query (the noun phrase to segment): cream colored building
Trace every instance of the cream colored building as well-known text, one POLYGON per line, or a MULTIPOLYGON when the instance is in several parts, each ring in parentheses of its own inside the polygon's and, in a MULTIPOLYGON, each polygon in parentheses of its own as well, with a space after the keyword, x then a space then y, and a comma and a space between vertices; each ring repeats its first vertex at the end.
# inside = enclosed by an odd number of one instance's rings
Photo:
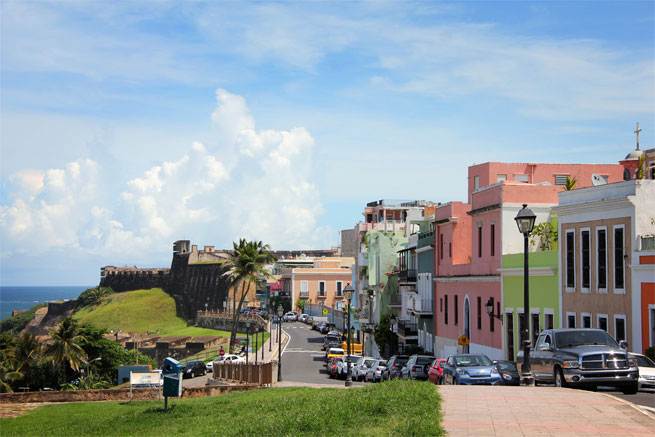
POLYGON ((292 268, 283 270, 281 275, 282 289, 283 293, 288 292, 294 307, 298 300, 305 300, 310 303, 321 303, 325 306, 339 308, 346 303, 343 291, 347 284, 352 283, 352 267, 356 261, 351 257, 325 257, 323 258, 314 258, 311 267, 292 268))

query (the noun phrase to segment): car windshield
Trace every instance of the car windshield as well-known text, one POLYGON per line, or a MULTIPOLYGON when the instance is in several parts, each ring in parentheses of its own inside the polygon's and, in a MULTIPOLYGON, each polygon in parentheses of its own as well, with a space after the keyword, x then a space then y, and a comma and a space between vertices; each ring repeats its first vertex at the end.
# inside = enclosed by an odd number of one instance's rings
POLYGON ((497 363, 500 370, 513 372, 517 372, 518 371, 515 363, 513 362, 502 361, 497 363))
POLYGON ((649 358, 645 356, 637 355, 633 355, 635 356, 631 356, 631 357, 636 359, 638 367, 655 367, 655 363, 649 358))
POLYGON ((366 360, 365 359, 364 364, 367 367, 371 367, 375 365, 376 361, 377 360, 366 360))
POLYGON ((376 364, 376 366, 381 367, 386 367, 386 361, 382 360, 378 360, 376 364))
POLYGON ((588 345, 605 345, 619 348, 616 342, 610 335, 603 331, 599 330, 577 330, 575 331, 564 331, 555 333, 555 341, 557 346, 561 348, 588 345))
POLYGON ((486 366, 488 366, 492 364, 491 360, 487 357, 483 355, 468 355, 466 356, 459 356, 455 357, 456 365, 459 367, 486 366))
POLYGON ((344 350, 339 348, 332 348, 329 350, 329 354, 344 354, 344 350))

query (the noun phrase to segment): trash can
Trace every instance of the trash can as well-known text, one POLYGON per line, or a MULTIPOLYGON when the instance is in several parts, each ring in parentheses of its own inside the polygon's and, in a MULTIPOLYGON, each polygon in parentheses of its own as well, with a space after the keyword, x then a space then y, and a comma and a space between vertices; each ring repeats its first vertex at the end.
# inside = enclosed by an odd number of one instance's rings
POLYGON ((163 390, 163 395, 166 397, 170 396, 173 397, 180 397, 182 393, 182 371, 183 365, 173 358, 166 357, 162 371, 162 376, 164 381, 163 390))

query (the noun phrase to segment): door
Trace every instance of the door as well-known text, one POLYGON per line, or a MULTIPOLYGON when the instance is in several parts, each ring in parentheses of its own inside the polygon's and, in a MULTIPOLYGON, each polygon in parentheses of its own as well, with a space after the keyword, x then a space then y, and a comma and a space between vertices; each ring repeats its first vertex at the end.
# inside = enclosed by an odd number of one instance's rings
MULTIPOLYGON (((470 302, 468 298, 465 299, 464 310, 464 333, 467 337, 469 340, 469 344, 471 339, 470 334, 470 302)), ((467 345, 463 347, 464 353, 466 354, 470 353, 469 351, 470 347, 467 345)))

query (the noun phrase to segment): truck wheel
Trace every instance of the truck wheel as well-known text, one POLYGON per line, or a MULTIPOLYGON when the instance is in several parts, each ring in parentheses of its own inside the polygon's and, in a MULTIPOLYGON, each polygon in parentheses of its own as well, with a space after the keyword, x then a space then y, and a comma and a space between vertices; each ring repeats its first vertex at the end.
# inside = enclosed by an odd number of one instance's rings
POLYGON ((555 384, 556 387, 567 387, 567 384, 565 379, 563 373, 562 369, 558 368, 556 368, 554 372, 554 376, 555 384))
POLYGON ((623 394, 628 395, 632 395, 637 394, 638 390, 638 383, 635 383, 635 384, 628 386, 623 386, 621 390, 623 394))

